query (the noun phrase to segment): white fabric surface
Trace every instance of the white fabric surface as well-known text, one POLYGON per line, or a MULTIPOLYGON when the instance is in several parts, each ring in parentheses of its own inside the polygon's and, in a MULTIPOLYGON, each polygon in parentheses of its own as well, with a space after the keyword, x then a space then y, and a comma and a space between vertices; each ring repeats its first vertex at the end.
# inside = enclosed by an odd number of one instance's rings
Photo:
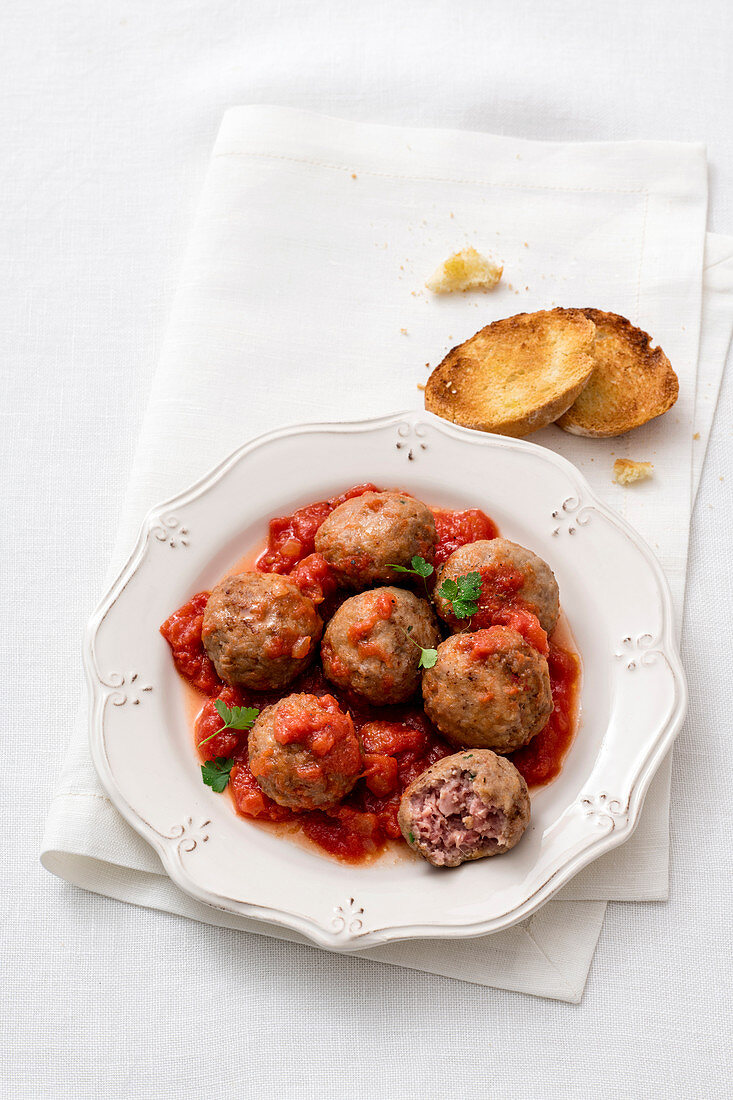
POLYGON ((668 906, 611 906, 582 1007, 554 1005, 155 915, 56 884, 34 862, 81 681, 77 656, 80 628, 98 594, 190 215, 218 119, 231 102, 277 102, 378 121, 464 127, 552 140, 663 138, 707 141, 712 164, 711 228, 730 229, 733 146, 729 134, 731 13, 727 5, 617 3, 611 20, 601 5, 400 4, 348 11, 341 5, 126 4, 17 3, 6 13, 0 106, 4 142, 2 232, 12 262, 4 284, 3 345, 4 583, 0 591, 5 621, 14 622, 22 599, 25 630, 4 635, 7 840, 3 848, 3 1075, 12 1096, 264 1095, 303 1096, 457 1096, 477 1087, 526 1096, 579 1096, 600 1088, 620 1096, 710 1096, 726 1090, 725 1008, 715 992, 730 983, 729 955, 721 950, 731 902, 725 849, 730 699, 725 652, 710 643, 710 627, 731 604, 728 570, 709 567, 729 559, 730 391, 726 386, 696 512, 684 646, 693 697, 691 718, 677 748, 673 775, 672 892, 668 906), (29 677, 22 706, 13 690, 19 676, 29 677), (36 754, 33 778, 26 776, 29 743, 36 754), (210 1050, 227 1051, 212 1070, 210 1050))
MULTIPOLYGON (((144 511, 201 476, 248 433, 304 417, 349 419, 422 403, 417 385, 432 350, 511 310, 538 308, 564 293, 563 302, 598 301, 640 320, 640 308, 654 318, 680 371, 680 394, 673 417, 650 425, 625 441, 586 441, 550 428, 537 436, 578 464, 600 494, 613 502, 653 542, 670 577, 680 616, 687 551, 706 198, 705 164, 699 148, 656 144, 550 146, 476 134, 367 126, 276 108, 241 108, 228 111, 217 140, 141 438, 111 573, 125 560, 144 511), (491 294, 437 299, 422 290, 425 273, 465 237, 478 244, 494 238, 506 267, 506 283, 491 294), (612 456, 623 450, 655 460, 655 492, 627 491, 611 484, 612 456), (242 413, 221 418, 221 396, 226 393, 227 409, 242 413)), ((77 726, 43 845, 45 866, 73 882, 104 891, 109 878, 104 862, 115 864, 115 897, 138 899, 142 871, 147 904, 250 931, 258 925, 191 902, 164 879, 154 888, 159 859, 106 803, 88 757, 86 713, 77 726), (131 868, 128 892, 123 885, 124 866, 131 868)), ((483 943, 379 948, 370 957, 471 977, 473 981, 578 1000, 590 959, 602 911, 553 902, 551 913, 483 943), (563 949, 549 968, 543 941, 557 938, 563 949)), ((666 892, 668 779, 652 796, 635 850, 618 852, 602 866, 573 884, 573 898, 657 898, 666 892)))

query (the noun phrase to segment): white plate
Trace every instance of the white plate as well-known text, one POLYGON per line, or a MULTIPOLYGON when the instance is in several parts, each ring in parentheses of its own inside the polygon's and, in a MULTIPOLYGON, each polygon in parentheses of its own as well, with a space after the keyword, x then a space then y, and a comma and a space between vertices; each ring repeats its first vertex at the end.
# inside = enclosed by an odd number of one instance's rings
POLYGON ((422 412, 357 423, 300 426, 269 434, 245 445, 195 486, 149 513, 131 558, 93 616, 86 635, 85 660, 91 696, 91 748, 100 779, 119 811, 159 854, 172 880, 193 897, 222 909, 293 929, 319 945, 347 951, 414 937, 470 937, 500 930, 530 915, 586 864, 627 839, 636 825, 649 782, 683 722, 687 692, 674 638, 670 593, 657 561, 641 538, 595 497, 580 473, 563 458, 533 444, 461 429, 422 412), (581 724, 560 776, 532 797, 532 821, 521 843, 509 854, 444 872, 411 855, 386 857, 367 867, 346 866, 236 816, 229 798, 204 787, 192 745, 182 687, 158 625, 195 592, 209 587, 246 551, 265 537, 268 518, 366 481, 408 490, 434 506, 483 508, 498 524, 503 535, 538 552, 555 570, 564 608, 583 660, 581 724))

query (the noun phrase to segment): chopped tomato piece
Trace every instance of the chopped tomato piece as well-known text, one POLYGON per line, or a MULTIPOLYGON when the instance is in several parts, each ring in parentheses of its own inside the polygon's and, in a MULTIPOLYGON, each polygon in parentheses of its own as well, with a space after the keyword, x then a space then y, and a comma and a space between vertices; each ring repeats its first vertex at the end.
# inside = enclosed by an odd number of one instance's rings
POLYGON ((193 686, 207 695, 216 695, 222 686, 222 682, 204 648, 202 638, 203 613, 209 598, 209 592, 200 592, 170 616, 160 628, 160 632, 171 647, 174 662, 180 674, 193 686))

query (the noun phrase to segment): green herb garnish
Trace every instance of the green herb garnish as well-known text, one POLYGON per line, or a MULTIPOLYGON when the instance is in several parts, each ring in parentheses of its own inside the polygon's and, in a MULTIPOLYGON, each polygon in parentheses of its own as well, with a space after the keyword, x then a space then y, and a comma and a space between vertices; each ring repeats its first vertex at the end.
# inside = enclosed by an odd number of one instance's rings
POLYGON ((422 648, 418 668, 427 669, 433 668, 437 661, 438 656, 437 649, 427 648, 422 648))
POLYGON ((448 579, 443 582, 438 590, 438 595, 452 605, 453 613, 457 619, 469 618, 478 611, 478 603, 481 593, 482 582, 480 572, 472 572, 464 576, 460 576, 455 580, 448 579))
POLYGON ((233 706, 230 710, 222 699, 217 699, 214 704, 216 710, 224 724, 217 730, 199 743, 199 746, 204 745, 226 729, 249 730, 260 712, 258 708, 233 706))
POLYGON ((407 636, 420 650, 420 659, 418 664, 418 668, 427 669, 433 668, 437 661, 438 654, 437 649, 421 647, 415 639, 411 638, 412 626, 407 626, 407 636))
POLYGON ((411 558, 411 564, 412 568, 405 567, 400 565, 389 565, 387 566, 397 572, 415 575, 421 577, 425 586, 426 592, 429 596, 427 585, 427 578, 431 576, 435 568, 420 555, 416 555, 411 558))
POLYGON ((415 843, 415 838, 413 833, 412 832, 408 832, 408 838, 410 843, 415 843))
POLYGON ((201 768, 203 783, 211 787, 214 792, 221 793, 225 790, 229 782, 231 769, 236 761, 232 758, 227 758, 222 756, 204 763, 201 768))

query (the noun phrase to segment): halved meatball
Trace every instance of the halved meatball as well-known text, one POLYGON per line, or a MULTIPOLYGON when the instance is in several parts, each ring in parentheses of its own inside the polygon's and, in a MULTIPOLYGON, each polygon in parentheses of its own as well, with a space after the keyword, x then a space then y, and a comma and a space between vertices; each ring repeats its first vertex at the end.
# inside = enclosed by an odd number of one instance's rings
POLYGON ((454 867, 466 861, 506 853, 520 840, 530 820, 530 799, 525 781, 511 762, 487 749, 477 749, 446 757, 429 767, 405 790, 400 803, 398 821, 403 835, 409 845, 429 862, 438 867, 454 867))
MULTIPOLYGON (((531 551, 502 537, 490 540, 480 540, 463 546, 454 551, 437 571, 436 580, 435 601, 438 614, 459 630, 462 624, 453 616, 451 603, 438 594, 442 583, 476 571, 481 575, 482 589, 478 613, 500 611, 503 607, 518 606, 530 611, 538 618, 544 631, 550 635, 556 624, 559 613, 559 589, 553 573, 545 561, 531 551)), ((482 620, 481 625, 490 625, 482 620)))
POLYGON ((363 589, 377 582, 394 580, 396 575, 390 564, 408 567, 416 554, 432 562, 437 537, 434 516, 425 504, 407 495, 396 492, 366 492, 341 504, 331 512, 316 533, 315 548, 331 566, 344 586, 359 589, 363 589))
POLYGON ((419 665, 421 648, 435 648, 440 640, 437 621, 428 603, 406 590, 393 587, 380 587, 351 597, 342 604, 328 624, 321 646, 323 669, 327 678, 343 689, 349 689, 376 705, 396 704, 406 701, 419 689, 421 676, 419 665))
POLYGON ((322 631, 322 622, 312 601, 289 579, 280 575, 249 572, 226 578, 213 589, 204 610, 202 633, 203 643, 220 677, 228 683, 258 690, 281 688, 289 684, 313 659, 322 631))
POLYGON ((261 711, 248 735, 249 766, 261 789, 278 804, 296 810, 322 809, 334 805, 351 791, 363 768, 362 756, 352 720, 331 695, 292 694, 261 711))
POLYGON ((473 633, 453 635, 440 645, 435 666, 424 673, 422 685, 425 711, 448 740, 456 746, 490 748, 499 753, 508 753, 528 743, 545 725, 552 711, 553 705, 547 660, 516 631, 506 626, 494 626, 473 633))

